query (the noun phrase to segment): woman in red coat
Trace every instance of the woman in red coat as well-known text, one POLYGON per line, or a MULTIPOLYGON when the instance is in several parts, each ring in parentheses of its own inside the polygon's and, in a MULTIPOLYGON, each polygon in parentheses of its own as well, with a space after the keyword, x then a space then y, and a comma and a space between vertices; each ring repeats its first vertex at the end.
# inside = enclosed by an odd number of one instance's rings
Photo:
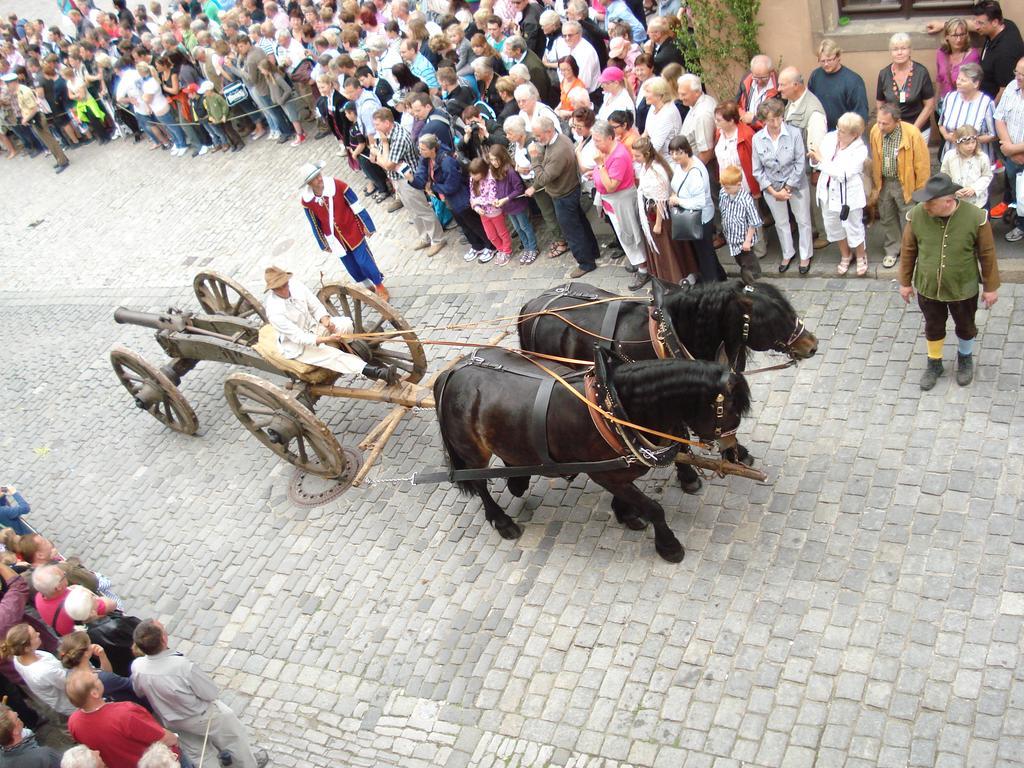
MULTIPOLYGON (((753 174, 753 143, 754 129, 741 121, 738 105, 732 101, 724 101, 715 108, 715 121, 716 127, 714 151, 719 169, 731 166, 739 166, 743 172, 743 187, 758 202, 761 197, 761 190, 753 174)), ((758 231, 753 250, 759 260, 766 255, 766 245, 762 226, 758 231)))

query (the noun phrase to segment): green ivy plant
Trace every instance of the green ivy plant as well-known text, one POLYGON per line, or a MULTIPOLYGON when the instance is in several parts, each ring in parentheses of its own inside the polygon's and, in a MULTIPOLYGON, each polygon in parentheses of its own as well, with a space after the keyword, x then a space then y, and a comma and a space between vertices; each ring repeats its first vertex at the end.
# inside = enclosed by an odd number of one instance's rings
POLYGON ((738 64, 745 67, 750 58, 759 52, 758 37, 761 25, 758 15, 762 0, 698 0, 689 4, 692 30, 681 24, 677 34, 677 40, 685 59, 687 71, 700 75, 710 92, 731 98, 735 89, 735 69, 738 64))

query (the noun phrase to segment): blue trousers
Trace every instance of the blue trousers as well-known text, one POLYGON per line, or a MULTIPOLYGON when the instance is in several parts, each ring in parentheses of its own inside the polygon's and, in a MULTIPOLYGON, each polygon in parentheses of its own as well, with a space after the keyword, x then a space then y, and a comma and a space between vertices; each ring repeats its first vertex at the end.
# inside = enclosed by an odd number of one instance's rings
POLYGON ((1008 157, 1004 156, 1002 158, 1005 170, 1005 179, 1003 199, 1006 203, 1011 205, 1017 203, 1016 198, 1016 177, 1024 168, 1020 165, 1016 163, 1008 157))
POLYGON ((570 249, 580 268, 589 271, 596 269, 596 261, 599 251, 599 246, 590 224, 581 207, 581 189, 578 185, 573 191, 562 197, 552 197, 556 217, 560 228, 570 249))
POLYGON ((376 263, 365 239, 360 244, 339 258, 354 281, 360 282, 368 280, 374 285, 379 285, 383 283, 383 277, 376 263))
POLYGON ((176 124, 176 117, 174 111, 172 110, 160 116, 154 116, 168 131, 176 148, 182 148, 188 146, 187 140, 181 127, 176 124))
POLYGON ((528 211, 524 211, 517 214, 509 214, 508 217, 519 236, 524 250, 533 251, 537 251, 537 242, 535 233, 531 223, 528 211))

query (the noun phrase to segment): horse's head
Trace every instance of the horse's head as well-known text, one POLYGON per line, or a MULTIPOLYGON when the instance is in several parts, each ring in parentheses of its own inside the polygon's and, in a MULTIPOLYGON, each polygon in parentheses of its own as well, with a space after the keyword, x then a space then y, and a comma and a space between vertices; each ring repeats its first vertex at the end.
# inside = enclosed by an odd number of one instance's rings
POLYGON ((740 289, 751 301, 752 307, 746 345, 757 351, 773 350, 785 353, 795 360, 803 360, 811 357, 816 353, 818 345, 816 336, 808 330, 784 294, 772 284, 759 282, 752 286, 746 286, 740 289))
POLYGON ((723 449, 735 445, 735 435, 743 415, 749 412, 751 403, 750 390, 745 377, 732 371, 728 363, 667 359, 620 365, 613 374, 614 384, 627 414, 638 424, 669 432, 687 428, 705 442, 718 442, 723 449))

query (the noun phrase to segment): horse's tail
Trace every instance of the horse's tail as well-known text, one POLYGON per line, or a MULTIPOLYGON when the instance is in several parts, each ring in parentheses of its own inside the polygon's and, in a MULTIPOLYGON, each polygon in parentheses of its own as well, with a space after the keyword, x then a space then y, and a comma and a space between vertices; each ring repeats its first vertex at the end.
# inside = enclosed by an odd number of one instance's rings
MULTIPOLYGON (((459 453, 446 427, 445 420, 442 413, 443 399, 445 387, 454 370, 449 370, 440 375, 436 380, 433 387, 440 433, 447 464, 450 470, 458 470, 467 468, 467 463, 459 453)), ((475 489, 472 481, 458 481, 454 483, 458 488, 461 494, 465 496, 475 495, 475 489)))

